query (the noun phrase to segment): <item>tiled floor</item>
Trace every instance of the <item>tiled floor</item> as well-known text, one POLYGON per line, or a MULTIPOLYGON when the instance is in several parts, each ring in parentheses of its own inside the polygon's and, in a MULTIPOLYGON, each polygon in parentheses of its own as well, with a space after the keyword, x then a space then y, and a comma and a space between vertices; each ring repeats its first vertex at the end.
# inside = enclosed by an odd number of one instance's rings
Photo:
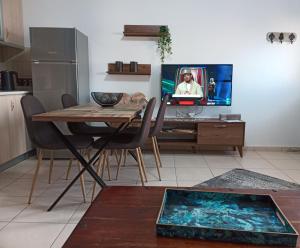
MULTIPOLYGON (((49 161, 44 161, 41 169, 36 192, 31 205, 26 204, 36 161, 33 159, 29 159, 10 169, 0 173, 0 248, 28 247, 33 248, 61 247, 91 203, 82 203, 82 194, 78 182, 52 212, 46 212, 47 208, 67 184, 65 177, 67 161, 55 161, 52 184, 47 184, 49 161)), ((148 185, 159 186, 192 186, 226 172, 234 168, 243 168, 294 182, 300 183, 300 152, 291 153, 285 152, 261 152, 249 151, 245 153, 244 158, 240 158, 236 153, 229 152, 192 154, 162 154, 163 169, 161 169, 162 181, 158 181, 157 173, 152 155, 147 153, 144 158, 147 167, 148 185)), ((106 181, 111 185, 140 185, 138 170, 132 159, 128 158, 127 165, 121 169, 118 181, 115 180, 116 162, 111 158, 113 181, 106 181)), ((90 177, 86 174, 86 190, 90 201, 92 185, 90 177)), ((71 177, 75 175, 78 169, 74 166, 71 177)), ((107 178, 107 172, 104 177, 107 178)))

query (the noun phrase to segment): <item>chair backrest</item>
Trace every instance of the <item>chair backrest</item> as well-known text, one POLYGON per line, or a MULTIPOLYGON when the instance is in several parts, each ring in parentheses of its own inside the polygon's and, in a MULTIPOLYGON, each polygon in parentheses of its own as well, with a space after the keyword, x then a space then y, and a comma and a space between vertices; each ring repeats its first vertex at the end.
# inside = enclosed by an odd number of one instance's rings
MULTIPOLYGON (((69 131, 73 134, 81 134, 84 129, 88 128, 88 125, 82 122, 74 123, 68 122, 67 124, 69 131)), ((63 108, 67 108, 77 106, 78 104, 78 103, 74 97, 72 95, 68 94, 64 94, 61 99, 62 101, 63 108)))
POLYGON ((27 129, 29 137, 32 143, 39 148, 44 148, 45 144, 49 144, 49 141, 53 140, 58 137, 50 123, 46 122, 38 122, 32 121, 32 116, 36 114, 40 114, 45 112, 45 110, 43 106, 39 100, 35 97, 30 95, 25 95, 27 96, 23 96, 21 100, 21 104, 24 116, 27 129))
POLYGON ((164 118, 168 101, 169 99, 169 95, 165 95, 162 102, 161 102, 156 119, 154 126, 150 134, 150 136, 157 136, 161 132, 163 125, 164 118))
POLYGON ((62 101, 63 108, 67 108, 72 107, 78 105, 78 104, 76 100, 72 95, 68 94, 64 94, 61 99, 62 101))
POLYGON ((143 144, 145 143, 149 135, 151 125, 151 121, 152 117, 156 102, 156 98, 154 97, 152 98, 151 98, 146 107, 142 121, 142 123, 140 128, 135 137, 134 141, 137 142, 142 145, 143 144))

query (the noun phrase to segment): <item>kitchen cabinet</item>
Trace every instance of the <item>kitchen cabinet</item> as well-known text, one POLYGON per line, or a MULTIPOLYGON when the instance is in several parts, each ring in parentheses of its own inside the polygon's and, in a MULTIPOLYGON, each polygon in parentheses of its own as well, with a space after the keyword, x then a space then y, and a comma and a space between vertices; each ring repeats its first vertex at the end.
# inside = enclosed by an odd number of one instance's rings
POLYGON ((24 36, 23 21, 22 4, 22 0, 0 0, 0 62, 5 62, 10 58, 20 53, 24 50, 24 36))
POLYGON ((24 44, 24 38, 23 19, 22 4, 22 0, 2 0, 2 24, 3 38, 4 42, 5 42, 21 46, 25 45, 24 44))
POLYGON ((31 149, 27 134, 25 122, 21 106, 20 101, 24 93, 20 94, 0 95, 0 131, 1 135, 0 152, 0 165, 19 156, 25 153, 31 149))

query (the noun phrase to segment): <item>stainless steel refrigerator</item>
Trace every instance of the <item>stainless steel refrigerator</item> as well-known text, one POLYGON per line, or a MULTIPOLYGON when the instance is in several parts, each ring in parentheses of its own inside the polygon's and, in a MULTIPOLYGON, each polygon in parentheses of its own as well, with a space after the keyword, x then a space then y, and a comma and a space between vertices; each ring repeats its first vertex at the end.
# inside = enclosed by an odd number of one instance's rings
POLYGON ((46 109, 48 111, 62 108, 61 100, 61 96, 66 93, 72 94, 77 100, 81 104, 88 102, 90 98, 89 81, 89 68, 88 45, 88 37, 76 29, 74 28, 48 28, 32 27, 30 30, 30 35, 32 62, 33 94, 42 102, 46 109))
MULTIPOLYGON (((61 98, 63 94, 68 93, 74 96, 79 103, 82 104, 89 102, 90 97, 89 80, 89 68, 88 45, 88 37, 76 29, 74 28, 58 28, 30 27, 30 36, 32 64, 33 95, 37 97, 42 103, 47 111, 55 110, 62 108, 61 98)), ((58 126, 65 132, 67 132, 66 125, 60 125, 58 126)), ((59 157, 63 156, 55 156, 59 157)))

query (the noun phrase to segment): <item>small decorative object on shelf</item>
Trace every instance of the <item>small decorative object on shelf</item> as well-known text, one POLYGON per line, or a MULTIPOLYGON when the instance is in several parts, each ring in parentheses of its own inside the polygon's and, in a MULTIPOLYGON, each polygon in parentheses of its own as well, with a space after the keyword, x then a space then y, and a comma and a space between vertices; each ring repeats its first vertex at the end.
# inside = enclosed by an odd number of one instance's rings
POLYGON ((123 62, 121 61, 116 61, 115 64, 115 68, 117 72, 123 72, 123 62))
POLYGON ((107 73, 109 74, 128 75, 147 75, 147 76, 151 75, 151 64, 138 64, 137 62, 133 62, 133 64, 122 64, 122 71, 119 71, 117 67, 116 63, 109 63, 108 65, 108 69, 107 73))
POLYGON ((279 39, 280 43, 283 43, 284 37, 284 33, 280 33, 279 35, 279 39))
POLYGON ((274 41, 275 37, 274 33, 270 33, 268 36, 268 37, 272 44, 274 41))
POLYGON ((292 45, 296 37, 294 33, 292 33, 289 35, 289 39, 291 43, 292 45))
POLYGON ((272 43, 277 42, 281 43, 281 44, 285 43, 289 43, 293 44, 296 40, 297 37, 295 33, 277 32, 271 32, 267 34, 267 40, 272 43))
POLYGON ((138 71, 138 63, 133 61, 131 61, 130 64, 130 72, 134 72, 137 73, 138 71))
POLYGON ((158 47, 160 51, 160 58, 162 63, 164 63, 166 56, 167 55, 171 55, 172 53, 172 43, 171 34, 170 34, 168 26, 161 26, 160 28, 158 44, 158 47))

